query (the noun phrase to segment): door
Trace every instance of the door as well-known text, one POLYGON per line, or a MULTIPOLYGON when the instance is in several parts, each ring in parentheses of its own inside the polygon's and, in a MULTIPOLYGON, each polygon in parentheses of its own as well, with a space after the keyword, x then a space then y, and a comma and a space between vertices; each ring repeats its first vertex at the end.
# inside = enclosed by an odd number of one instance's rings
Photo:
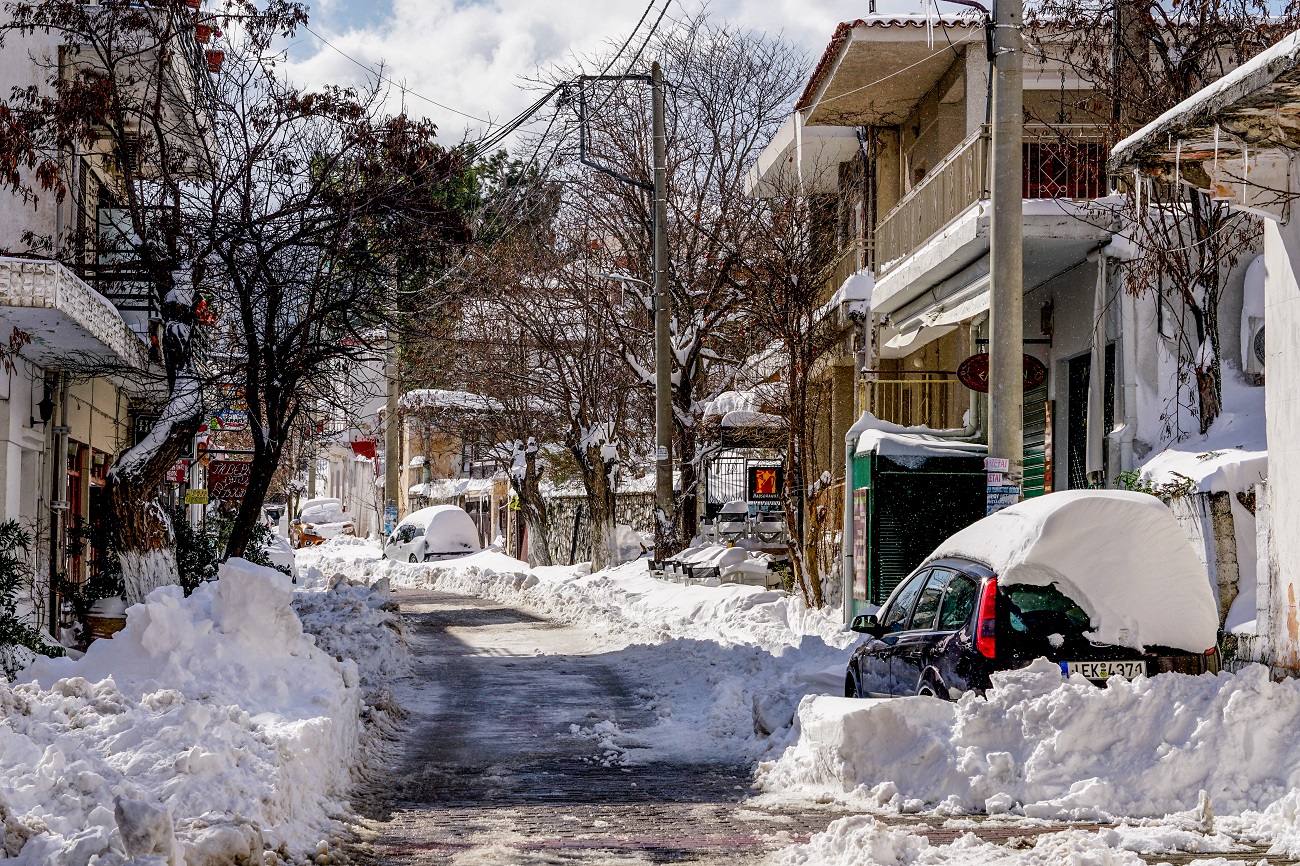
MULTIPOLYGON (((1082 489, 1091 486, 1086 471, 1087 443, 1087 413, 1091 360, 1091 355, 1086 353, 1068 361, 1068 394, 1067 441, 1068 489, 1082 489)), ((1103 399, 1103 426, 1106 432, 1114 428, 1114 400, 1115 352, 1113 343, 1106 345, 1103 399)), ((1108 462, 1108 438, 1103 438, 1103 465, 1108 462)))
POLYGON ((917 695, 922 675, 932 656, 933 647, 939 636, 936 630, 937 619, 946 587, 953 575, 953 571, 937 568, 932 570, 918 597, 906 629, 898 635, 890 663, 890 676, 893 694, 904 695, 917 695))
POLYGON ((859 658, 859 676, 860 692, 876 698, 895 694, 890 676, 890 661, 899 637, 907 628, 913 608, 929 575, 929 570, 923 570, 906 582, 882 610, 879 619, 884 632, 880 638, 870 638, 865 651, 859 658))

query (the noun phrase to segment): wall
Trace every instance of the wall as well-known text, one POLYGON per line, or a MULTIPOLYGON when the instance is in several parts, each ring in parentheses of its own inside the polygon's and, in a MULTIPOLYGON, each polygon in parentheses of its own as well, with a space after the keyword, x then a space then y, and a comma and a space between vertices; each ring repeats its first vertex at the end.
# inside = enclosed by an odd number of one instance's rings
MULTIPOLYGON (((12 32, 0 47, 0 81, 4 81, 6 98, 11 88, 37 85, 42 91, 49 91, 44 85, 50 71, 37 65, 33 57, 45 64, 55 57, 56 39, 43 33, 25 37, 12 32)), ((12 252, 26 252, 29 247, 22 241, 23 232, 30 231, 39 236, 53 236, 57 233, 56 214, 57 206, 52 195, 45 195, 34 205, 7 191, 0 195, 0 250, 12 252)), ((30 173, 22 172, 26 182, 31 182, 30 173)))
MULTIPOLYGON (((588 520, 589 512, 586 496, 554 496, 547 499, 551 531, 548 545, 553 562, 559 566, 571 563, 570 555, 573 548, 574 524, 581 510, 582 520, 578 527, 576 551, 573 562, 590 561, 591 539, 588 520)), ((627 525, 648 536, 653 537, 654 527, 651 515, 654 503, 654 493, 621 493, 616 496, 616 523, 627 525)))
POLYGON ((1268 566, 1272 626, 1268 638, 1274 663, 1288 672, 1300 672, 1300 488, 1300 280, 1300 221, 1293 220, 1287 226, 1265 219, 1265 313, 1269 338, 1266 347, 1266 407, 1269 454, 1269 507, 1271 526, 1268 566))

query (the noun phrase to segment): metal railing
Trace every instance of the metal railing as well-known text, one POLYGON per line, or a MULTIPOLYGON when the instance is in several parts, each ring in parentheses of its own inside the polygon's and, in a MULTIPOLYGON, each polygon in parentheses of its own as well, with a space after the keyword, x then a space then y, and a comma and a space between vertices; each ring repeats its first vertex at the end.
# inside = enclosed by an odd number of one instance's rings
POLYGON ((860 238, 849 242, 840 252, 828 271, 826 281, 823 287, 823 302, 828 302, 849 277, 861 270, 872 267, 872 244, 870 240, 860 238))
MULTIPOLYGON (((884 274, 925 243, 971 205, 990 196, 988 183, 990 132, 985 126, 970 135, 940 162, 881 219, 876 229, 876 251, 877 273, 884 274)), ((1024 198, 1094 199, 1106 194, 1105 147, 1099 127, 1088 125, 1061 125, 1027 124, 1024 137, 1024 198)))
POLYGON ((962 415, 966 408, 965 389, 952 373, 922 373, 909 378, 905 371, 886 371, 878 374, 884 378, 865 378, 860 381, 859 403, 863 408, 882 420, 906 426, 924 425, 936 429, 951 429, 963 426, 962 415))

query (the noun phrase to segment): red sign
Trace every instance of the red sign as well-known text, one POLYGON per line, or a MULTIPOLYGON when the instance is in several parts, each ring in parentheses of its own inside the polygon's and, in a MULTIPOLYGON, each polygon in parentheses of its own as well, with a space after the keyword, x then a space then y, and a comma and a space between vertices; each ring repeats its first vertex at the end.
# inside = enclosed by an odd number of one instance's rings
MULTIPOLYGON (((989 357, 987 353, 980 353, 971 356, 963 361, 956 370, 959 381, 969 389, 982 393, 987 393, 989 389, 989 357)), ((1023 389, 1031 390, 1042 385, 1047 380, 1047 369, 1043 363, 1036 358, 1026 354, 1023 358, 1023 389)))
POLYGON ((177 461, 168 471, 167 476, 168 481, 174 483, 184 483, 187 479, 190 460, 183 458, 177 461))
POLYGON ((251 463, 243 461, 212 461, 208 467, 208 490, 212 498, 232 500, 242 499, 246 492, 251 476, 251 463))

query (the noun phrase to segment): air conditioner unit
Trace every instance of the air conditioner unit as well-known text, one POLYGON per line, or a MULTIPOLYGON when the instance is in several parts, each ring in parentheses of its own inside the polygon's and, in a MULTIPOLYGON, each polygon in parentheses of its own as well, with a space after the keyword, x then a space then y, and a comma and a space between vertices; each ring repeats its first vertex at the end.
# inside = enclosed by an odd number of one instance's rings
POLYGON ((1245 347, 1246 361, 1246 372, 1248 376, 1263 377, 1265 369, 1265 321, 1263 317, 1250 316, 1248 322, 1249 344, 1245 347))

